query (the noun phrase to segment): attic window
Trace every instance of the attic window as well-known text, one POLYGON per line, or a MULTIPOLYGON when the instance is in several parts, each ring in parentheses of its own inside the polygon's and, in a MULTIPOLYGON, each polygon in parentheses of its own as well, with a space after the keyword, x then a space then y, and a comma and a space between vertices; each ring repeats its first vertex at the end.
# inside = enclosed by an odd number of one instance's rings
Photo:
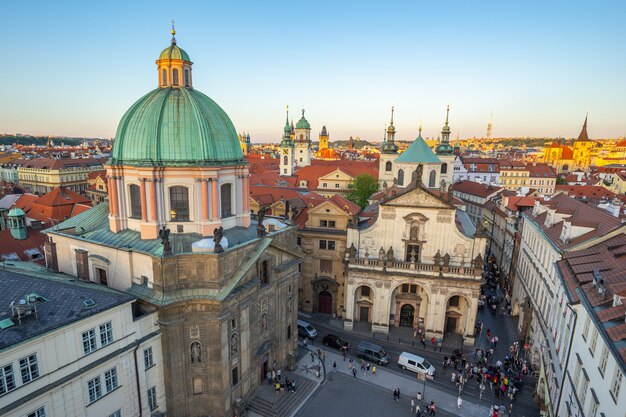
POLYGON ((91 308, 95 306, 96 304, 96 303, 93 299, 89 298, 88 298, 84 300, 83 303, 84 304, 86 308, 91 308))

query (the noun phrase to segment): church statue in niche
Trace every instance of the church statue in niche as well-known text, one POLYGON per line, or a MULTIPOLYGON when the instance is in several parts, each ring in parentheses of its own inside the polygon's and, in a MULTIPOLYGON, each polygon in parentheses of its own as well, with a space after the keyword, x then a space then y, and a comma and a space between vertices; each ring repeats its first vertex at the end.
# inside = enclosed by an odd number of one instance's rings
POLYGON ((193 364, 197 364, 202 363, 202 355, 201 344, 198 342, 193 342, 191 345, 191 363, 193 364))
POLYGON ((417 222, 413 222, 411 225, 410 232, 410 240, 415 241, 417 241, 419 238, 419 225, 417 222))
POLYGON ((239 334, 235 333, 233 334, 232 334, 230 342, 230 350, 231 356, 235 356, 238 351, 238 335, 239 334))
POLYGON ((267 331, 268 325, 268 320, 267 313, 263 313, 261 322, 262 328, 263 331, 267 331))

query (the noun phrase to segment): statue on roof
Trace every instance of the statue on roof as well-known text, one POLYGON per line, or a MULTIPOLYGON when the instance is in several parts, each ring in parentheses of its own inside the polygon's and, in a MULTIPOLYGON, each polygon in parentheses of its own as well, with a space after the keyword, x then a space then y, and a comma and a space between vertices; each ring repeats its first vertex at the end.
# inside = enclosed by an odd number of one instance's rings
POLYGON ((265 227, 263 224, 264 218, 268 209, 268 207, 266 206, 262 206, 259 210, 257 216, 257 236, 262 238, 265 234, 265 227))
POLYGON ((161 230, 159 232, 159 236, 161 239, 161 243, 163 247, 163 255, 166 256, 172 255, 172 251, 170 241, 169 243, 169 238, 170 230, 163 226, 161 230))
POLYGON ((214 231, 214 252, 217 253, 221 253, 224 251, 223 248, 220 243, 223 237, 223 227, 220 226, 219 228, 215 228, 214 231))

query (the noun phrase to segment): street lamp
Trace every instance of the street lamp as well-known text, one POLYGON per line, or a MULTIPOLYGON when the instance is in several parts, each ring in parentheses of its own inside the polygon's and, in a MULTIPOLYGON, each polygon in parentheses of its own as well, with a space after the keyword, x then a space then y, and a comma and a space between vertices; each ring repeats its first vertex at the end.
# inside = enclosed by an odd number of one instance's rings
POLYGON ((176 214, 177 216, 176 210, 172 209, 170 212, 171 220, 174 221, 176 220, 176 214))

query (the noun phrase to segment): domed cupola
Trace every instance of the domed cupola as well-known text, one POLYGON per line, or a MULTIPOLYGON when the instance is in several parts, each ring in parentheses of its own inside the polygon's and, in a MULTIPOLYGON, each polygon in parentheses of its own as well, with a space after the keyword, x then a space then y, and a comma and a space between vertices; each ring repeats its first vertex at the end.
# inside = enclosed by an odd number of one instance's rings
POLYGON ((110 204, 110 225, 113 233, 128 229, 140 231, 142 239, 155 239, 161 227, 166 226, 174 233, 197 233, 207 237, 217 227, 247 226, 250 222, 248 204, 248 170, 234 125, 224 110, 209 97, 193 88, 191 71, 192 63, 187 53, 177 45, 173 25, 171 44, 161 52, 156 62, 158 71, 158 87, 135 102, 120 120, 108 165, 110 204))

